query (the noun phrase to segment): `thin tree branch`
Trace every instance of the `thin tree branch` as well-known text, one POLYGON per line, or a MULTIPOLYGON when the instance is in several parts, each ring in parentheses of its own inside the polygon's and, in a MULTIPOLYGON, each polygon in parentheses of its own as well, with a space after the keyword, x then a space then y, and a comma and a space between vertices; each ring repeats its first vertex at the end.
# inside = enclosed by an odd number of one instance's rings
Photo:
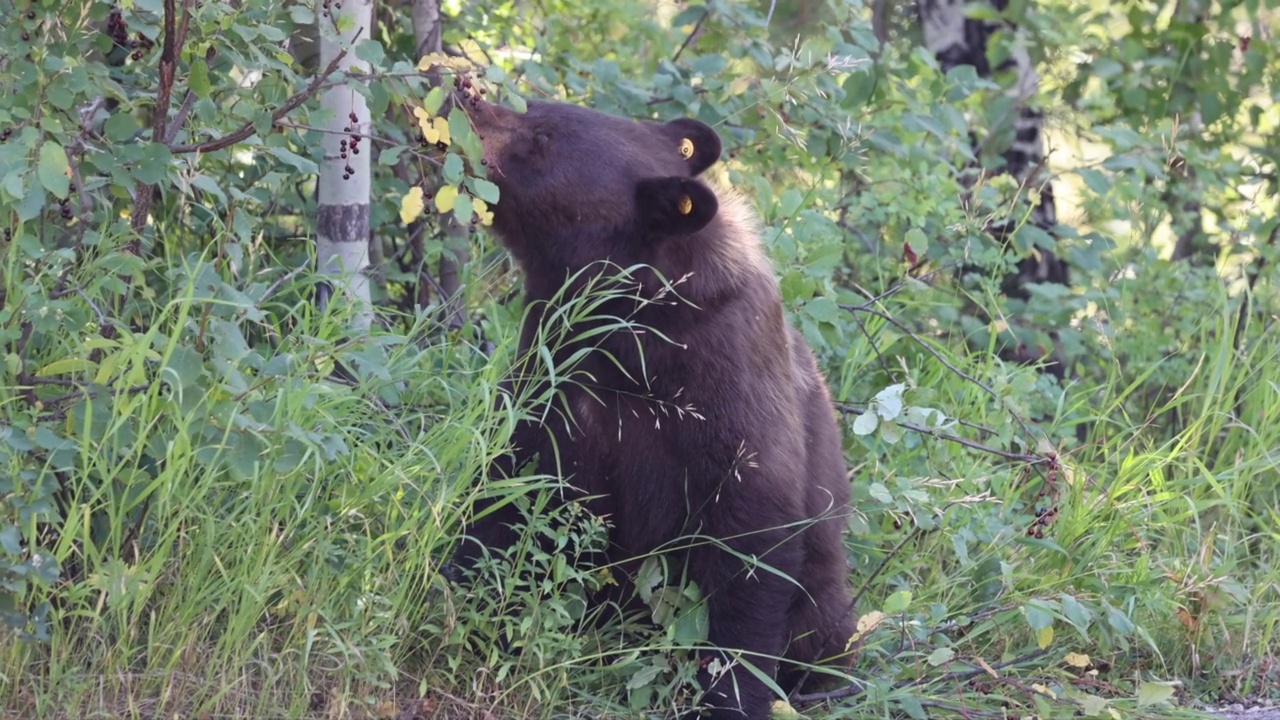
MULTIPOLYGON (((311 98, 321 87, 328 76, 337 70, 339 63, 345 58, 347 51, 343 50, 329 63, 324 72, 316 75, 308 86, 292 96, 273 112, 271 119, 273 125, 311 98)), ((248 121, 238 129, 218 139, 199 143, 172 145, 169 149, 174 154, 197 153, 207 153, 227 148, 252 136, 256 131, 253 121, 248 121)), ((353 44, 357 38, 353 37, 353 44)))
MULTIPOLYGON (((972 449, 992 454, 1009 460, 1031 464, 1037 464, 1049 462, 1049 458, 1043 456, 1032 454, 1015 453, 988 446, 959 436, 940 433, 936 431, 910 422, 895 420, 895 424, 904 429, 956 443, 972 449)), ((843 413, 857 416, 864 414, 869 410, 840 403, 836 403, 836 408, 843 413)))

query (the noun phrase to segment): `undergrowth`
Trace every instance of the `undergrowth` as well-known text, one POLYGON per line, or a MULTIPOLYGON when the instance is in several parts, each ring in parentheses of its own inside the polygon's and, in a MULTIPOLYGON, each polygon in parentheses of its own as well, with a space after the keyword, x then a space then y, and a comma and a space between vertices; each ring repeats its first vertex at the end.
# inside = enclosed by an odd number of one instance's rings
MULTIPOLYGON (((475 327, 502 341, 491 359, 468 331, 440 333, 430 317, 404 318, 363 340, 344 337, 342 316, 316 314, 305 300, 309 279, 272 270, 271 257, 244 268, 198 256, 139 268, 150 292, 125 299, 132 326, 98 326, 99 307, 114 301, 110 252, 79 268, 47 257, 24 271, 14 250, 6 270, 6 323, 27 330, 4 392, 3 600, 9 625, 1 647, 6 713, 24 717, 393 717, 404 713, 448 717, 625 716, 688 705, 693 670, 687 650, 699 644, 699 596, 655 564, 644 590, 649 616, 593 623, 584 599, 608 574, 573 562, 607 532, 598 522, 567 522, 550 509, 557 479, 534 476, 489 489, 525 506, 531 536, 551 539, 553 553, 532 542, 490 567, 475 587, 450 585, 439 573, 484 472, 529 402, 495 403, 518 319, 518 309, 489 304, 475 327)), ((808 717, 1054 715, 1155 712, 1173 695, 1240 696, 1276 693, 1278 349, 1271 329, 1252 329, 1238 345, 1236 299, 1220 291, 1177 351, 1136 376, 1119 353, 1107 359, 1105 377, 1065 383, 944 344, 945 332, 910 320, 929 300, 919 291, 849 306, 866 335, 823 358, 845 422, 856 507, 848 542, 859 620, 846 672, 821 667, 830 688, 790 699, 808 717), (1145 396, 1167 364, 1182 383, 1145 396)), ((1120 286, 1116 305, 1141 301, 1120 286)))

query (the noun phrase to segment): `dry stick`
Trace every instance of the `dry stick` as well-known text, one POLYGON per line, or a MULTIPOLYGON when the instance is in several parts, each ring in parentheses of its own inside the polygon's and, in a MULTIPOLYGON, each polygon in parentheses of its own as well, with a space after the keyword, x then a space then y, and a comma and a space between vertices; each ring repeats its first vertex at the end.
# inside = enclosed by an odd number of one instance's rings
POLYGON ((706 10, 695 24, 691 31, 674 55, 672 59, 673 63, 678 60, 681 55, 691 44, 699 34, 702 27, 711 14, 711 10, 706 10))
MULTIPOLYGON (((969 375, 950 362, 925 339, 888 313, 876 309, 866 304, 856 306, 840 305, 842 309, 851 312, 864 312, 878 316, 890 323, 902 331, 948 369, 955 374, 979 387, 997 401, 1001 401, 999 395, 990 387, 976 378, 969 375)), ((1029 437, 1034 435, 1023 419, 1015 413, 1010 413, 1029 437)))
MULTIPOLYGON (((162 49, 159 64, 159 81, 156 98, 152 134, 153 142, 165 143, 169 109, 176 76, 177 60, 184 44, 189 23, 189 10, 192 0, 184 0, 182 9, 183 13, 180 30, 175 24, 177 11, 174 0, 164 0, 163 35, 162 49)), ((135 233, 140 233, 145 226, 151 205, 155 184, 145 183, 139 180, 134 184, 134 204, 130 224, 135 233)), ((138 254, 139 240, 135 237, 126 245, 126 250, 132 254, 138 254)))
MULTIPOLYGON (((1239 353, 1244 339, 1244 334, 1249 321, 1249 310, 1253 300, 1253 292, 1258 280, 1267 266, 1267 259, 1265 255, 1259 255, 1252 272, 1247 272, 1248 278, 1248 291, 1242 295, 1240 307, 1237 316, 1237 322, 1232 343, 1233 353, 1239 353)), ((1234 412, 1237 418, 1243 416, 1244 394, 1244 387, 1237 388, 1234 412)), ((1274 247, 1280 237, 1280 218, 1277 218, 1275 226, 1264 244, 1274 247)))
MULTIPOLYGON (((950 441, 974 449, 1002 457, 1009 460, 1028 463, 1033 465, 1048 462, 1049 458, 1041 455, 1017 453, 1007 451, 985 445, 960 436, 944 434, 928 428, 905 421, 895 421, 898 426, 904 429, 950 441)), ((842 413, 854 415, 864 415, 868 410, 837 402, 836 407, 842 413)))
MULTIPOLYGON (((900 683, 894 686, 895 690, 921 686, 934 683, 953 681, 963 681, 989 673, 984 667, 973 670, 948 673, 936 678, 924 678, 900 683)), ((800 695, 793 698, 796 702, 820 702, 846 698, 861 694, 866 689, 853 685, 827 692, 800 695)), ((1004 662, 990 666, 992 670, 999 670, 1029 662, 1047 654, 1048 649, 1038 649, 1004 662)))

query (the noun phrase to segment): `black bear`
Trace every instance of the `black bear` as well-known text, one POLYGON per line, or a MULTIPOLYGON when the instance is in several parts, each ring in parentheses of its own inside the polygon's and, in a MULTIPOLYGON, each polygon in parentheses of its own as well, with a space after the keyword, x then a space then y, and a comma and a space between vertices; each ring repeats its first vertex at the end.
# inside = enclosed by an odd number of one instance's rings
MULTIPOLYGON (((653 330, 592 336, 597 352, 581 360, 590 385, 561 387, 561 402, 573 421, 527 422, 516 430, 512 450, 491 472, 498 476, 514 473, 537 456, 537 471, 562 476, 610 524, 606 561, 634 574, 640 557, 672 544, 708 602, 709 637, 720 663, 703 658, 701 707, 710 717, 761 720, 768 716, 774 693, 741 662, 751 662, 789 692, 804 673, 787 662, 812 663, 841 654, 852 633, 848 567, 842 536, 849 509, 850 488, 835 411, 810 349, 784 318, 779 288, 761 243, 754 216, 745 199, 727 188, 714 189, 696 177, 721 157, 717 133, 700 121, 639 122, 564 103, 531 102, 524 114, 473 97, 458 97, 481 140, 489 177, 501 189, 492 227, 522 268, 529 311, 521 336, 521 355, 535 347, 546 308, 573 276, 580 284, 607 263, 634 270, 638 290, 609 313, 653 330), (660 278, 681 279, 676 302, 649 302, 668 289, 660 278)), ((465 570, 482 550, 513 544, 515 511, 507 507, 469 525, 454 562, 465 570)))

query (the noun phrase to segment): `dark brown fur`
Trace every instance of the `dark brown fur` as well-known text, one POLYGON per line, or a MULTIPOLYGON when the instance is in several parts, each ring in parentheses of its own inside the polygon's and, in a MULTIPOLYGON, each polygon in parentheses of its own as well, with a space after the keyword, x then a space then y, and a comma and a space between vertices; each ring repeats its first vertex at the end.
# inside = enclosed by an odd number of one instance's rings
MULTIPOLYGON (((667 124, 639 123, 571 105, 533 102, 525 115, 482 102, 469 112, 483 142, 490 177, 501 189, 494 228, 524 270, 528 305, 538 309, 554 296, 570 274, 603 259, 624 267, 645 263, 679 284, 680 301, 644 306, 621 299, 613 310, 663 334, 619 332, 597 341, 622 367, 597 352, 578 365, 593 378, 590 387, 561 386, 573 420, 525 424, 517 430, 512 454, 495 467, 495 475, 511 474, 538 453, 538 471, 561 475, 585 495, 601 495, 587 506, 611 523, 607 559, 631 574, 639 564, 628 561, 688 535, 709 537, 778 571, 755 567, 705 541, 680 554, 708 600, 711 645, 741 652, 790 690, 798 675, 772 658, 810 663, 841 653, 852 632, 845 549, 842 543, 850 493, 838 427, 826 388, 809 347, 786 323, 776 280, 763 253, 752 213, 740 197, 695 179, 720 156, 720 143, 711 128, 690 119, 667 124), (694 144, 688 159, 679 152, 685 138, 694 144)), ((718 680, 701 673, 711 718, 767 718, 773 694, 747 670, 736 665, 718 680)), ((503 547, 513 542, 514 511, 507 509, 472 525, 457 558, 465 566, 481 547, 503 547)), ((521 354, 532 346, 542 313, 533 311, 522 331, 521 354)), ((641 271, 642 295, 657 293, 661 285, 653 273, 641 271)))

